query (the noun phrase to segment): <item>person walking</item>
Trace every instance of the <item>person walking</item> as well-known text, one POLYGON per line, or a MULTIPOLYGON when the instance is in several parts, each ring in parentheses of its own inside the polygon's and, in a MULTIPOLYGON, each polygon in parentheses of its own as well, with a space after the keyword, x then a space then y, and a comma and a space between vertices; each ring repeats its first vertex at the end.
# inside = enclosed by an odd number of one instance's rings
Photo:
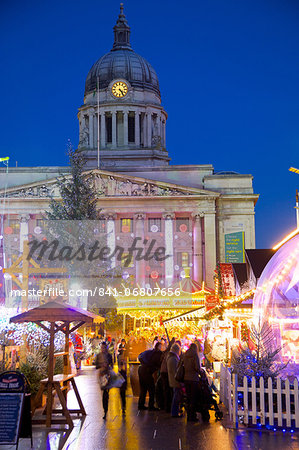
POLYGON ((169 354, 167 356, 167 368, 169 385, 173 392, 172 398, 171 409, 171 417, 181 417, 179 414, 179 409, 181 398, 181 383, 175 380, 175 376, 180 360, 180 354, 181 350, 180 346, 175 342, 171 347, 169 354))
POLYGON ((121 362, 123 362, 126 366, 127 354, 127 348, 126 339, 125 341, 124 337, 118 345, 117 352, 117 361, 119 367, 121 362))
POLYGON ((161 343, 157 342, 153 350, 148 350, 140 354, 138 358, 141 363, 138 369, 139 380, 140 388, 140 392, 138 404, 138 409, 143 410, 148 409, 153 411, 157 409, 154 405, 155 395, 155 384, 153 374, 160 368, 161 364, 162 353, 161 348, 161 343), (145 406, 145 402, 147 391, 149 394, 149 401, 148 408, 145 406))
POLYGON ((118 365, 119 369, 119 373, 121 374, 125 381, 124 382, 120 388, 120 393, 122 408, 122 414, 125 415, 126 409, 126 399, 127 379, 127 366, 125 361, 121 360, 120 361, 118 365))
POLYGON ((113 362, 112 355, 109 353, 107 344, 104 342, 102 342, 100 351, 97 356, 96 361, 96 369, 99 369, 99 373, 101 385, 102 393, 102 401, 104 413, 103 419, 105 420, 107 415, 108 410, 109 396, 109 388, 104 387, 109 384, 109 371, 112 370, 113 362))
POLYGON ((200 372, 200 365, 198 348, 196 344, 192 343, 189 348, 184 355, 183 359, 184 369, 185 369, 184 382, 186 390, 187 402, 187 421, 197 421, 196 412, 199 393, 199 384, 200 380, 199 376, 200 372))

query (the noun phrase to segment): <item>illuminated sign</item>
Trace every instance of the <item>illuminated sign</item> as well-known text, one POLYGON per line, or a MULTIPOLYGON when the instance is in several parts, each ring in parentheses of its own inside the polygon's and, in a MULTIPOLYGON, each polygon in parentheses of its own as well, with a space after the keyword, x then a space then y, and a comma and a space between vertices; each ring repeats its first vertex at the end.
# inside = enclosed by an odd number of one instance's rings
POLYGON ((225 234, 225 263, 245 263, 244 235, 244 231, 239 231, 241 232, 237 232, 225 234))

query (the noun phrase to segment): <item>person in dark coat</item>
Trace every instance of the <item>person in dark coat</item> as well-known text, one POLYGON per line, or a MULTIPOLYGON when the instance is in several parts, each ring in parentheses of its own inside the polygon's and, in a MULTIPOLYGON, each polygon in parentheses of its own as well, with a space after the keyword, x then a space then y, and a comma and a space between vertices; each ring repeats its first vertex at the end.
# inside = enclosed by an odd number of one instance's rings
POLYGON ((172 398, 171 411, 171 417, 181 417, 179 414, 179 409, 181 398, 181 383, 175 380, 175 376, 180 360, 180 354, 181 350, 180 346, 175 342, 171 347, 169 354, 167 356, 167 365, 169 385, 173 392, 172 398))
POLYGON ((200 369, 200 363, 197 344, 192 343, 189 348, 186 352, 183 357, 183 362, 185 370, 184 381, 185 386, 186 390, 187 402, 187 421, 197 421, 196 412, 199 389, 200 377, 199 379, 200 369))
MULTIPOLYGON (((98 354, 96 360, 96 369, 99 369, 99 376, 102 377, 109 374, 109 370, 112 369, 113 365, 112 355, 109 353, 107 344, 103 341, 101 345, 101 350, 98 354)), ((102 401, 104 413, 103 419, 106 419, 108 409, 109 397, 109 389, 102 388, 102 401)))
POLYGON ((138 369, 139 380, 140 388, 140 392, 138 404, 138 409, 141 410, 149 409, 150 410, 156 410, 154 405, 155 395, 155 384, 153 374, 160 368, 161 364, 162 353, 161 348, 161 343, 157 342, 153 350, 148 352, 150 352, 148 361, 141 361, 141 364, 138 369), (145 405, 145 402, 147 391, 149 394, 149 400, 148 409, 145 405))
POLYGON ((166 349, 163 353, 161 366, 160 371, 160 375, 162 383, 163 389, 163 399, 162 401, 163 407, 166 412, 170 412, 171 408, 172 396, 172 390, 169 385, 168 375, 167 364, 167 357, 169 353, 171 348, 175 341, 175 338, 173 338, 166 349))
POLYGON ((121 360, 120 359, 119 368, 119 372, 123 377, 125 381, 120 388, 120 394, 122 406, 122 411, 123 415, 125 415, 126 409, 126 399, 127 379, 127 367, 125 361, 121 360))

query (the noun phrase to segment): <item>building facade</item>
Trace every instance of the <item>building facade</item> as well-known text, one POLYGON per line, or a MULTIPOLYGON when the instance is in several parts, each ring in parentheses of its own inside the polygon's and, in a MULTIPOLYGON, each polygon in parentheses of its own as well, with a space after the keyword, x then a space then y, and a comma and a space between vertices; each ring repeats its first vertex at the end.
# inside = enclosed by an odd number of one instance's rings
MULTIPOLYGON (((156 247, 163 246, 169 256, 163 263, 155 260, 134 262, 123 270, 133 277, 140 286, 150 286, 156 282, 165 287, 170 286, 183 276, 185 268, 190 268, 190 277, 199 282, 205 281, 207 287, 214 288, 214 273, 217 262, 239 262, 228 259, 242 256, 242 248, 237 255, 227 247, 235 240, 229 241, 227 236, 239 238, 238 246, 249 249, 255 248, 254 208, 258 197, 253 191, 251 175, 243 175, 232 172, 215 173, 213 165, 171 165, 166 145, 166 130, 167 114, 162 105, 157 74, 150 64, 133 50, 130 43, 130 30, 122 8, 114 29, 114 43, 112 49, 95 63, 87 75, 83 104, 79 108, 79 149, 86 158, 86 170, 97 191, 99 210, 99 230, 107 232, 110 248, 120 243, 128 249, 136 237, 148 242, 154 239, 156 247)), ((15 258, 22 252, 23 242, 36 234, 51 197, 59 198, 56 177, 69 172, 69 167, 50 167, 24 167, 1 169, 1 204, 3 234, 7 230, 16 243, 15 258)), ((8 267, 14 259, 3 255, 2 267, 8 267)))

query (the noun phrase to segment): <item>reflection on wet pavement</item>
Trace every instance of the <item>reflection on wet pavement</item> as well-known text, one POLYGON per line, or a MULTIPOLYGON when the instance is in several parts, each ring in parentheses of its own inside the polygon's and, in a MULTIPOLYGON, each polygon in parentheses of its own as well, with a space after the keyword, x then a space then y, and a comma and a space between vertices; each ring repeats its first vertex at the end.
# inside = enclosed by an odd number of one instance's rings
MULTIPOLYGON (((187 423, 185 418, 176 419, 163 412, 137 411, 137 399, 131 396, 128 390, 126 416, 122 416, 119 389, 111 389, 110 394, 109 409, 106 422, 102 419, 103 415, 100 390, 95 369, 90 367, 83 370, 76 380, 87 414, 86 419, 74 419, 74 429, 69 432, 62 430, 56 431, 34 426, 33 443, 34 449, 47 450, 176 450, 216 450, 263 449, 292 450, 299 449, 299 438, 297 434, 293 435, 276 432, 249 431, 244 429, 235 430, 224 426, 227 422, 216 422, 212 413, 210 423, 187 423)), ((30 450, 30 439, 20 439, 19 450, 30 450)), ((77 407, 74 394, 71 390, 68 395, 68 407, 77 407)), ((1 446, 1 449, 15 449, 15 446, 1 446)))

